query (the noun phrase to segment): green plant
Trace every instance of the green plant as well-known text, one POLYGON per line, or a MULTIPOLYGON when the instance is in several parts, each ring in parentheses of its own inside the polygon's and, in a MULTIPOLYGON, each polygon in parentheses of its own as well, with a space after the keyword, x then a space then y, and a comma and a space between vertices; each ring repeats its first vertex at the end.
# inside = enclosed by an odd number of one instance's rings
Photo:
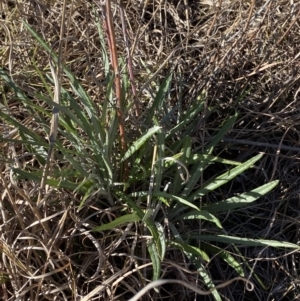
MULTIPOLYGON (((95 103, 72 73, 66 67, 61 70, 68 79, 68 87, 61 87, 61 103, 53 102, 50 96, 37 91, 31 99, 18 87, 4 70, 0 68, 0 77, 28 113, 35 116, 35 121, 43 133, 50 135, 48 121, 52 115, 47 108, 52 106, 61 112, 58 128, 58 138, 52 162, 64 162, 63 166, 51 165, 51 175, 45 179, 45 183, 55 189, 65 189, 80 194, 81 202, 76 204, 78 211, 83 210, 93 198, 101 196, 98 206, 103 209, 121 207, 115 219, 93 227, 93 233, 101 232, 105 236, 106 232, 134 223, 142 238, 147 236, 147 240, 138 241, 142 249, 147 249, 153 265, 152 279, 156 282, 161 276, 161 264, 170 248, 181 250, 197 270, 201 278, 217 301, 221 298, 205 265, 214 256, 218 256, 234 269, 239 276, 245 277, 245 258, 232 255, 212 242, 221 242, 227 244, 255 246, 271 246, 281 248, 300 248, 291 243, 228 236, 216 214, 246 206, 272 190, 279 182, 273 181, 248 192, 213 203, 204 203, 202 199, 254 166, 263 154, 257 155, 243 163, 224 159, 213 155, 214 148, 234 124, 237 114, 230 117, 214 134, 214 139, 200 152, 195 150, 191 138, 198 122, 197 116, 205 111, 204 100, 200 96, 191 108, 184 110, 180 106, 176 126, 171 126, 169 120, 170 109, 165 101, 169 92, 172 81, 171 74, 159 85, 154 100, 141 116, 131 124, 125 124, 128 149, 120 145, 119 123, 117 109, 114 104, 113 91, 114 76, 106 71, 106 97, 100 105, 95 103), (215 162, 230 167, 220 175, 215 175, 208 180, 204 180, 204 173, 215 162), (213 235, 203 235, 200 230, 202 223, 212 223, 213 235), (194 227, 193 231, 184 231, 192 222, 194 227), (128 162, 129 170, 122 168, 124 162, 128 162), (165 231, 164 224, 167 220, 169 235, 165 231), (47 105, 41 107, 40 101, 47 105)), ((17 180, 28 180, 40 182, 43 176, 43 168, 47 161, 48 143, 32 129, 28 128, 6 111, 5 105, 1 105, 0 117, 9 125, 18 130, 19 138, 3 136, 2 141, 24 146, 28 152, 36 158, 38 166, 25 169, 11 165, 12 170, 17 180)), ((45 42, 28 24, 24 25, 56 64, 58 59, 45 42)), ((44 91, 50 91, 55 80, 37 68, 36 72, 44 84, 44 91)), ((125 73, 122 86, 129 87, 128 79, 125 73)), ((107 60, 108 54, 103 50, 103 59, 107 60)), ((124 107, 124 112, 130 111, 129 105, 124 107)), ((40 203, 47 203, 45 197, 40 203)), ((125 100, 126 92, 122 96, 125 100)))

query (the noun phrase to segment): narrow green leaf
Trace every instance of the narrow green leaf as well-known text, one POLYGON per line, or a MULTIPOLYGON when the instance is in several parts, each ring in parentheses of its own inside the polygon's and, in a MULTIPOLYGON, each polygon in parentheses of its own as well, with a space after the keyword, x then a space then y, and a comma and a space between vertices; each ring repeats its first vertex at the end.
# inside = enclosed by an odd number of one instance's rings
POLYGON ((169 224, 169 228, 174 237, 177 242, 184 243, 184 242, 176 227, 173 222, 169 221, 168 224, 169 224))
POLYGON ((133 143, 127 151, 121 161, 122 162, 123 162, 133 155, 136 151, 140 149, 148 139, 149 139, 162 128, 158 126, 153 126, 155 127, 150 128, 144 135, 133 143))
POLYGON ((153 103, 150 108, 147 112, 147 117, 145 121, 145 124, 148 125, 150 124, 155 113, 155 111, 159 111, 161 109, 163 100, 168 90, 169 90, 172 78, 172 76, 171 74, 165 78, 161 84, 153 102, 153 103))
MULTIPOLYGON (((94 189, 95 191, 96 185, 91 185, 84 195, 82 199, 78 208, 78 211, 80 211, 84 205, 86 201, 91 194, 94 189)), ((83 186, 85 184, 86 180, 82 182, 76 189, 76 190, 80 190, 81 186, 83 186)))
MULTIPOLYGON (((182 198, 175 195, 170 194, 165 192, 159 191, 161 192, 153 192, 153 197, 156 197, 175 200, 176 201, 187 206, 197 210, 200 211, 200 210, 197 206, 186 200, 182 198)), ((148 195, 148 191, 144 191, 142 192, 134 193, 130 194, 130 196, 135 197, 141 197, 146 196, 148 195)))
POLYGON ((159 234, 160 243, 161 247, 161 253, 159 255, 161 261, 163 261, 165 256, 166 250, 166 240, 164 228, 160 223, 156 222, 155 223, 155 224, 159 234))
POLYGON ((4 284, 6 282, 10 281, 10 280, 9 276, 4 273, 0 273, 0 284, 4 284))
POLYGON ((209 241, 222 242, 228 244, 236 244, 244 246, 256 246, 269 247, 282 248, 286 248, 300 250, 300 246, 297 245, 289 242, 283 242, 271 240, 257 239, 251 239, 232 236, 220 235, 194 235, 189 237, 191 239, 196 239, 200 240, 209 241))
POLYGON ((210 162, 210 161, 208 157, 199 163, 195 165, 194 170, 192 173, 192 175, 184 188, 184 189, 181 195, 184 198, 188 198, 188 197, 194 189, 197 184, 198 186, 199 180, 204 170, 208 165, 210 162))
POLYGON ((144 213, 142 210, 135 202, 131 200, 131 198, 120 192, 118 194, 120 200, 124 200, 125 203, 138 215, 140 219, 138 220, 142 221, 144 219, 144 221, 152 236, 156 245, 158 252, 158 254, 162 254, 162 248, 160 244, 160 236, 156 226, 155 225, 153 221, 149 218, 145 219, 144 218, 146 213, 148 212, 144 213))
POLYGON ((223 259, 226 263, 234 269, 239 275, 243 277, 245 276, 243 268, 242 268, 240 263, 231 255, 225 250, 220 251, 222 252, 215 254, 218 256, 223 259))
POLYGON ((198 248, 187 244, 181 241, 177 240, 170 242, 170 245, 179 249, 186 253, 186 255, 191 254, 196 257, 199 258, 199 257, 207 262, 210 260, 210 259, 206 252, 198 248))
POLYGON ((211 253, 215 256, 217 256, 221 258, 236 271, 239 275, 243 277, 245 276, 244 271, 241 264, 228 252, 224 249, 221 249, 217 247, 207 243, 203 241, 201 241, 201 247, 207 252, 211 253))
POLYGON ((202 154, 195 154, 191 156, 189 156, 191 157, 184 162, 187 164, 193 164, 204 161, 215 162, 217 162, 228 165, 232 165, 237 166, 242 165, 242 163, 237 161, 229 160, 214 156, 210 155, 202 154))
MULTIPOLYGON (((178 154, 172 157, 175 159, 172 163, 170 160, 166 161, 167 163, 168 161, 172 164, 176 162, 175 160, 179 161, 183 164, 190 159, 192 150, 192 142, 190 137, 186 136, 183 140, 183 147, 181 151, 180 156, 177 156, 180 154, 178 154)), ((177 169, 174 180, 172 182, 171 190, 172 194, 177 195, 182 188, 183 187, 182 183, 184 182, 182 178, 183 168, 182 166, 178 165, 178 162, 177 164, 177 169)), ((186 181, 190 180, 189 179, 189 175, 186 175, 186 181)))
POLYGON ((197 267, 197 271, 198 271, 200 275, 207 287, 211 290, 213 298, 216 300, 214 301, 222 301, 222 299, 218 292, 215 288, 215 286, 213 282, 209 273, 206 268, 202 263, 196 262, 193 259, 192 261, 195 265, 197 267))
POLYGON ((35 57, 31 57, 31 62, 35 69, 40 79, 47 91, 47 95, 52 99, 54 98, 53 92, 50 85, 47 82, 42 72, 39 68, 36 63, 36 59, 35 57))
MULTIPOLYGON (((151 240, 150 238, 147 243, 148 250, 151 258, 152 263, 153 275, 152 277, 153 281, 157 280, 160 278, 161 270, 161 261, 159 256, 159 252, 155 243, 152 238, 151 240)), ((158 292, 158 289, 157 290, 158 292)))
POLYGON ((165 148, 165 139, 164 134, 161 129, 160 129, 157 134, 157 155, 155 167, 155 174, 154 187, 154 191, 159 191, 161 187, 161 184, 163 176, 164 170, 164 166, 165 148))
POLYGON ((188 198, 189 201, 193 201, 200 197, 201 197, 223 185, 227 183, 234 178, 245 171, 253 166, 263 155, 264 154, 259 154, 247 161, 241 165, 234 168, 228 171, 217 177, 202 187, 188 198))
POLYGON ((107 49, 104 34, 102 28, 102 22, 100 18, 99 19, 99 14, 96 8, 94 7, 93 6, 93 11, 98 31, 99 39, 101 47, 101 51, 100 52, 102 55, 102 62, 104 63, 104 67, 105 75, 106 77, 109 73, 110 68, 109 65, 109 56, 107 52, 107 49))
POLYGON ((193 208, 197 210, 201 210, 197 206, 190 202, 182 198, 175 195, 170 194, 163 192, 157 192, 152 195, 155 196, 159 197, 168 198, 174 200, 180 203, 188 206, 189 207, 193 208))
POLYGON ((207 270, 203 264, 202 265, 201 259, 202 259, 208 262, 210 259, 208 255, 202 250, 193 246, 186 244, 180 240, 178 240, 170 242, 170 244, 177 248, 182 250, 189 259, 191 263, 195 265, 196 268, 204 282, 211 291, 213 296, 216 301, 221 301, 220 295, 219 294, 217 290, 215 290, 215 286, 207 270))
POLYGON ((3 78, 4 80, 14 92, 18 99, 19 99, 25 102, 28 102, 28 99, 24 92, 14 83, 12 79, 3 68, 0 67, 0 78, 3 78))
POLYGON ((94 228, 92 231, 98 231, 98 232, 107 230, 111 230, 116 228, 121 225, 126 224, 133 222, 137 222, 141 220, 141 218, 135 213, 131 214, 124 215, 115 219, 115 220, 111 222, 94 228))
POLYGON ((33 131, 28 128, 29 127, 24 126, 14 118, 4 113, 4 111, 0 110, 0 116, 10 124, 14 126, 14 128, 20 129, 19 130, 20 134, 24 140, 29 142, 32 141, 37 145, 48 147, 48 143, 41 137, 38 135, 33 131))
MULTIPOLYGON (((89 134, 98 133, 102 132, 100 124, 101 124, 96 109, 95 111, 94 103, 91 99, 88 94, 80 83, 73 74, 73 73, 69 71, 65 66, 63 69, 70 81, 70 83, 74 92, 78 97, 84 107, 85 111, 86 111, 89 118, 90 118, 93 131, 89 134)), ((23 23, 26 28, 30 33, 47 52, 51 55, 55 62, 57 62, 57 55, 54 54, 51 49, 43 39, 31 28, 29 24, 23 21, 23 23)))
POLYGON ((166 140, 174 137, 174 134, 180 131, 189 123, 194 120, 198 113, 203 110, 204 103, 202 102, 198 103, 196 103, 196 105, 190 109, 188 113, 184 116, 182 121, 166 133, 166 140))
POLYGON ((184 130, 181 135, 183 137, 188 136, 193 137, 195 132, 195 129, 198 128, 199 124, 199 120, 200 119, 196 118, 186 127, 186 130, 184 127, 184 130))
POLYGON ((237 196, 232 197, 226 200, 205 206, 202 208, 211 213, 216 213, 224 211, 227 211, 243 207, 248 205, 258 199, 262 196, 266 194, 277 186, 279 182, 280 181, 276 180, 269 183, 263 185, 258 188, 254 189, 249 192, 244 193, 237 196))
MULTIPOLYGON (((226 165, 230 165, 237 166, 242 165, 242 163, 237 161, 229 160, 214 156, 210 155, 200 154, 195 154, 191 155, 188 157, 184 156, 185 150, 184 152, 184 148, 181 152, 174 155, 171 157, 177 160, 181 161, 186 165, 193 165, 197 163, 205 161, 214 162, 218 162, 226 165)), ((168 160, 170 161, 165 161, 165 168, 167 168, 173 165, 176 161, 174 160, 168 160)), ((187 138, 191 139, 189 138, 191 137, 185 137, 183 141, 187 138)))
MULTIPOLYGON (((56 188, 60 188, 67 189, 73 191, 78 188, 78 183, 75 183, 68 180, 65 180, 49 178, 47 179, 46 180, 46 184, 52 187, 56 188)), ((28 172, 17 168, 13 168, 14 173, 18 174, 17 179, 22 179, 29 180, 37 182, 41 181, 42 174, 42 170, 41 170, 37 172, 28 172)), ((89 188, 90 188, 91 182, 92 181, 87 181, 80 189, 81 193, 86 193, 89 188)))
POLYGON ((216 226, 222 229, 223 228, 220 222, 216 217, 206 210, 201 210, 200 212, 196 210, 194 210, 180 216, 179 215, 177 219, 182 220, 180 219, 188 220, 186 219, 191 219, 206 220, 215 223, 216 226))
POLYGON ((205 153, 210 154, 212 153, 213 149, 222 139, 231 128, 235 122, 238 116, 238 114, 236 113, 228 119, 223 126, 218 132, 211 142, 209 144, 206 149, 205 153))

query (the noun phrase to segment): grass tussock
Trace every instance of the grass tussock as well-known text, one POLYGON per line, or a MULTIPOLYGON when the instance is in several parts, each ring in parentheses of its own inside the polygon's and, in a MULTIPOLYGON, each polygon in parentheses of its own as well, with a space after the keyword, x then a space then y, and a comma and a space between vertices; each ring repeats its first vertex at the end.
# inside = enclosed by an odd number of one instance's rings
POLYGON ((300 5, 295 1, 215 0, 81 1, 45 0, 19 1, 7 0, 0 3, 0 110, 0 196, 0 265, 1 299, 6 300, 274 300, 298 300, 300 292, 298 282, 299 258, 298 193, 299 179, 298 154, 300 149, 299 140, 299 25, 300 5))

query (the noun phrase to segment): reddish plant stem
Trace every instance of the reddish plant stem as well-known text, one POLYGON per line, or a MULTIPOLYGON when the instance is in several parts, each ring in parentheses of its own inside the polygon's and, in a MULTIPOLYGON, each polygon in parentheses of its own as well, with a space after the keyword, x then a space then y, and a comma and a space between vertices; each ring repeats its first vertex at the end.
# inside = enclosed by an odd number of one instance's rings
MULTIPOLYGON (((106 0, 106 7, 104 16, 105 16, 106 29, 108 34, 108 43, 110 50, 112 67, 114 72, 115 89, 116 97, 117 116, 118 118, 120 138, 121 153, 123 154, 127 151, 126 135, 124 123, 123 118, 123 112, 122 93, 121 82, 118 64, 118 57, 116 43, 114 28, 113 23, 113 19, 111 7, 111 0, 106 0)), ((124 170, 124 177, 121 181, 126 182, 128 178, 128 161, 125 161, 123 166, 124 170)))

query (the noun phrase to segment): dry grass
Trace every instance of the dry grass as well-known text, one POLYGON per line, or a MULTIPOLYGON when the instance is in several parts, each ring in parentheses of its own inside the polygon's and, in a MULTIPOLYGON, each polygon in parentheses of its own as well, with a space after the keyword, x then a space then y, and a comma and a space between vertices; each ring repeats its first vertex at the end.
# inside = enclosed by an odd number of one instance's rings
MULTIPOLYGON (((299 239, 299 127, 300 39, 299 22, 300 6, 297 1, 187 0, 143 1, 129 0, 124 2, 127 37, 130 43, 137 97, 145 108, 148 97, 170 70, 174 70, 174 79, 169 101, 169 107, 188 107, 198 95, 205 95, 209 106, 216 109, 212 115, 199 119, 199 127, 195 129, 193 140, 200 149, 209 141, 212 130, 218 127, 232 111, 239 111, 239 118, 233 129, 215 151, 227 158, 243 161, 259 152, 266 153, 259 170, 246 173, 231 185, 215 193, 209 201, 247 190, 274 179, 280 179, 280 187, 266 198, 234 214, 229 213, 219 217, 230 235, 286 241, 298 243, 299 239)), ((3 300, 127 300, 144 286, 151 277, 151 262, 143 259, 143 250, 139 251, 140 257, 130 256, 143 238, 134 223, 104 235, 87 231, 105 221, 113 220, 119 213, 119 203, 111 210, 100 198, 93 199, 79 212, 75 211, 82 195, 68 190, 50 190, 47 195, 47 205, 37 207, 32 200, 36 199, 39 184, 33 181, 16 181, 10 168, 12 164, 29 169, 38 163, 25 148, 0 140, 1 154, 1 218, 1 248, 0 273, 11 280, 3 283, 0 294, 3 300)), ((37 72, 37 68, 46 74, 50 72, 47 54, 39 49, 36 43, 25 29, 21 20, 28 22, 55 50, 60 34, 60 25, 63 0, 20 1, 6 0, 1 2, 0 9, 2 15, 0 37, 1 66, 8 70, 16 84, 30 97, 34 97, 36 91, 47 93, 37 72)), ((66 65, 78 78, 95 103, 105 99, 106 86, 102 53, 93 9, 101 15, 100 1, 74 1, 67 2, 64 59, 66 65)), ((299 271, 299 254, 283 252, 272 248, 242 248, 241 252, 264 285, 264 289, 253 279, 258 288, 250 293, 245 291, 242 282, 220 290, 225 300, 298 300, 300 295, 298 275, 299 271)), ((162 266, 162 277, 183 280, 205 288, 198 280, 197 274, 179 251, 170 250, 162 266)), ((14 117, 43 137, 45 132, 24 107, 17 106, 13 94, 1 85, 1 101, 14 117)), ((168 300, 198 300, 194 293, 176 284, 163 286, 161 293, 168 300)), ((127 58, 118 4, 113 2, 113 9, 119 57, 127 58)), ((222 282, 232 277, 232 270, 217 259, 209 262, 209 272, 222 282)), ((1 121, 2 136, 16 138, 18 133, 1 121)), ((152 291, 142 300, 163 300, 156 292, 152 291)), ((140 123, 133 109, 130 118, 133 126, 140 123)), ((36 105, 48 109, 48 105, 36 99, 36 105)), ((45 115, 45 129, 49 123, 49 116, 45 115)), ((237 253, 233 248, 229 252, 237 253)))

